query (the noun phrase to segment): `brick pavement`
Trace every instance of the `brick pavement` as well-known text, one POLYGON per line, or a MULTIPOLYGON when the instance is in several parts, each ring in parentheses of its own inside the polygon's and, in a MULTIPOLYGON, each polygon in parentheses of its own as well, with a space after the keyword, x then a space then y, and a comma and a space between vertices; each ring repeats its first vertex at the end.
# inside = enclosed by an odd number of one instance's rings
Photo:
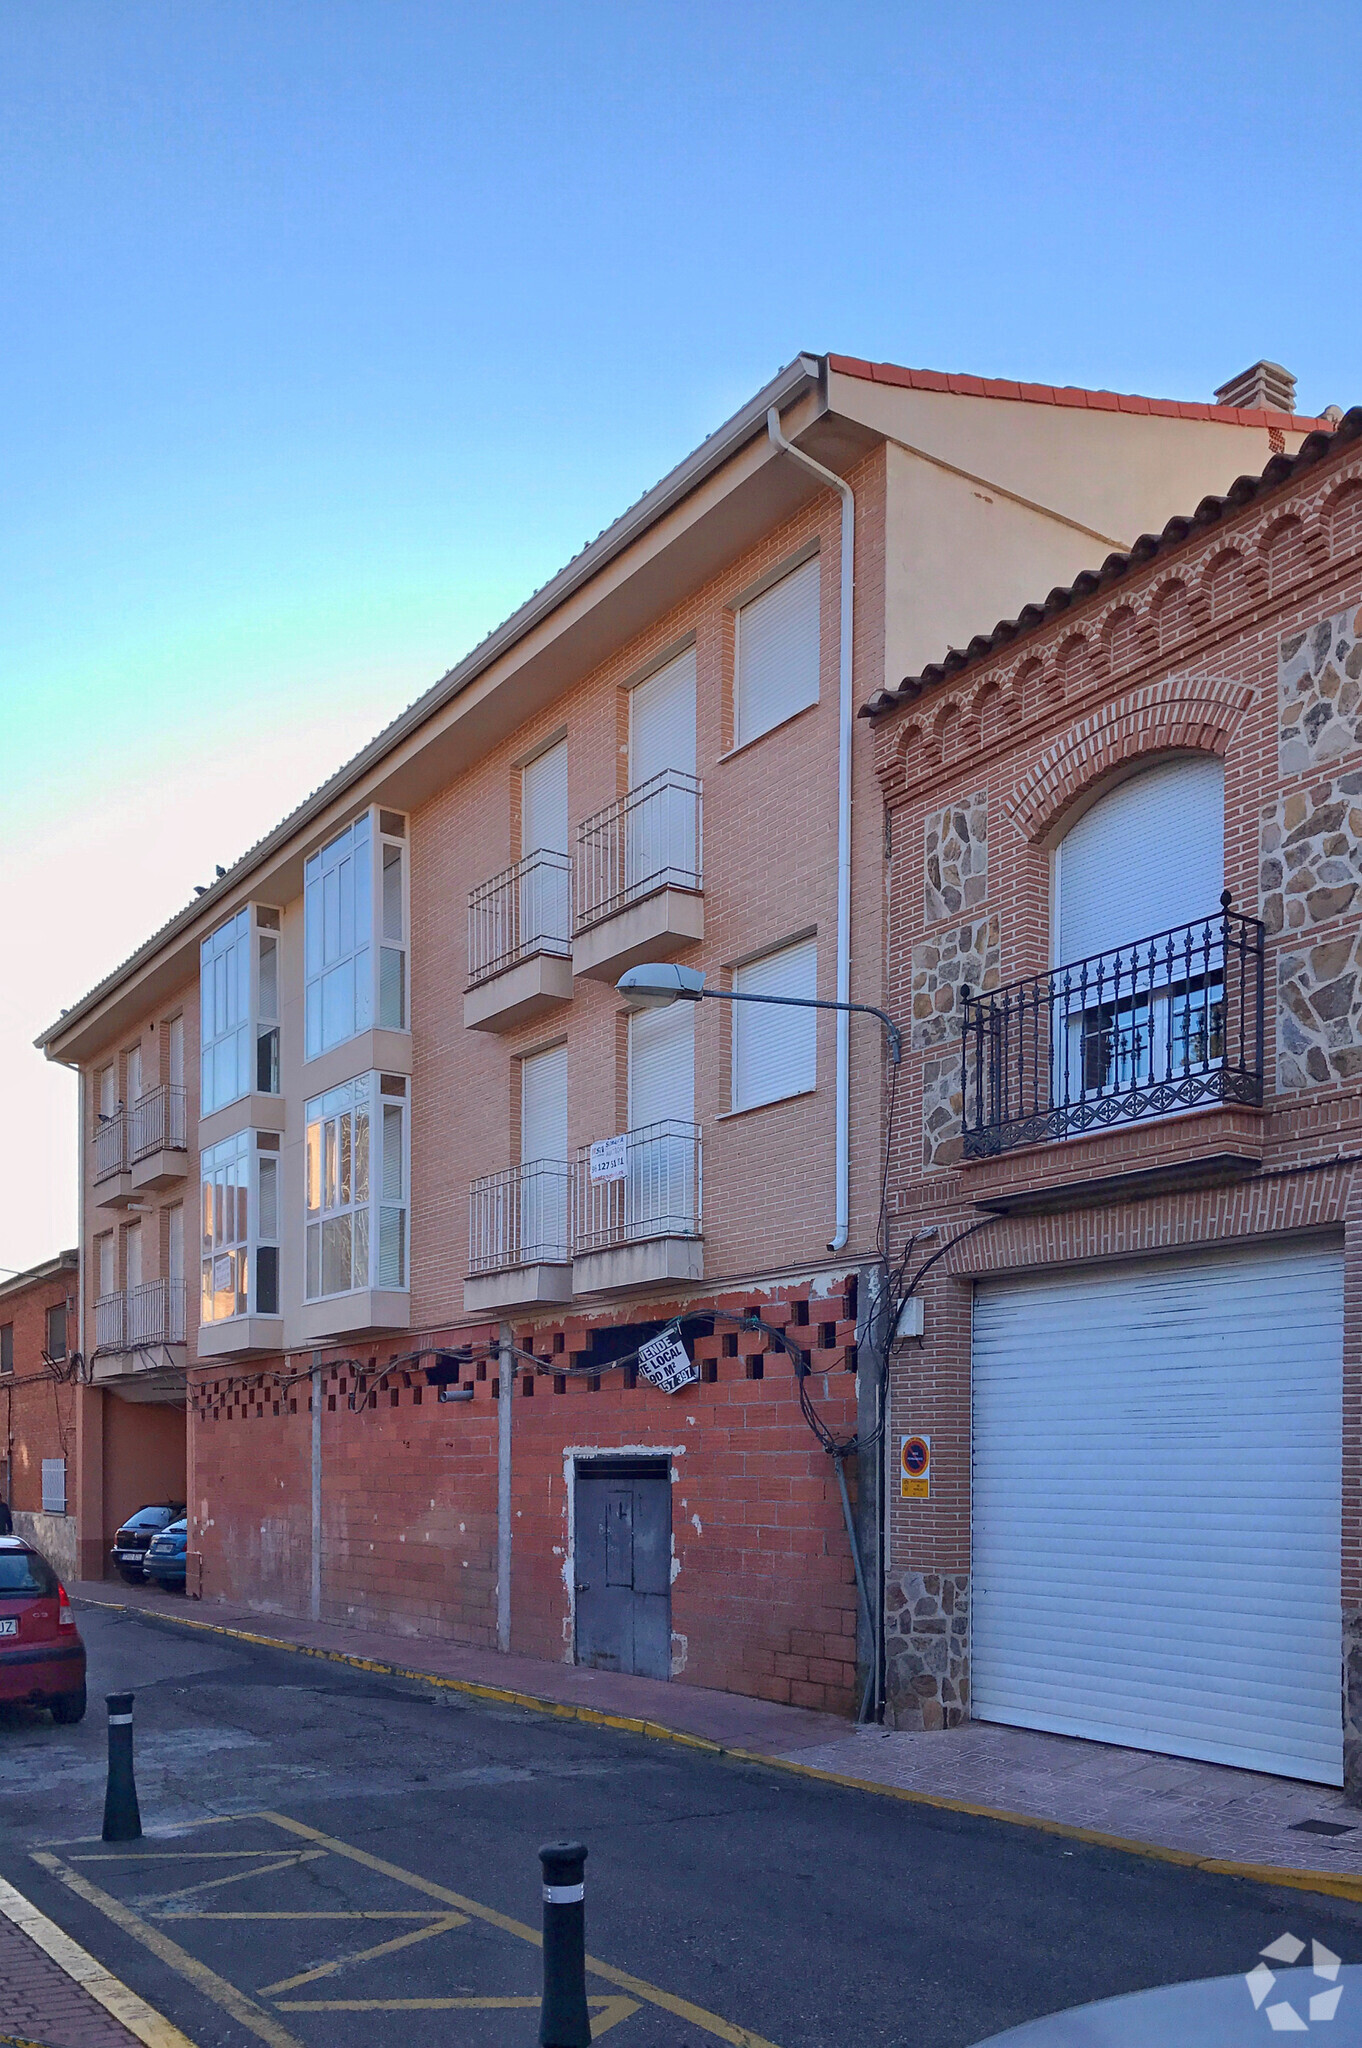
POLYGON ((36 2044, 38 2048, 135 2048, 136 2037, 106 2011, 26 1934, 6 1919, 0 1917, 0 2044, 9 2036, 36 2044))

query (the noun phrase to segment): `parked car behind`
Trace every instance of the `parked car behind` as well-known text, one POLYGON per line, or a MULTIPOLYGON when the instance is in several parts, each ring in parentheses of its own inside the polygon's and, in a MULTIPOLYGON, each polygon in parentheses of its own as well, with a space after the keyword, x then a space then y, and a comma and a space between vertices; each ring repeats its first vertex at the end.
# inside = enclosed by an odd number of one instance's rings
POLYGON ((80 1722, 86 1710, 86 1654, 68 1597, 51 1566, 38 1552, 16 1537, 0 1537, 0 1702, 48 1707, 59 1724, 80 1722))
POLYGON ((167 1590, 184 1590, 186 1581, 187 1517, 182 1517, 153 1538, 146 1553, 144 1569, 146 1577, 167 1590))
POLYGON ((127 1518, 115 1535, 111 1556, 121 1577, 129 1584, 143 1583, 146 1554, 153 1539, 187 1513, 183 1503, 163 1503, 143 1507, 127 1518))

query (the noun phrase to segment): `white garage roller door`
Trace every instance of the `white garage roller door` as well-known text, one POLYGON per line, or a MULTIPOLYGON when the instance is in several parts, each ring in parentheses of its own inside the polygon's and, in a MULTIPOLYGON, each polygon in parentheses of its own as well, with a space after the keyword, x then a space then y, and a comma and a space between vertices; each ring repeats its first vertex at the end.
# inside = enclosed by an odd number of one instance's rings
POLYGON ((1343 1276, 1341 1251, 1316 1245, 1155 1260, 1025 1281, 977 1285, 973 1345, 973 1712, 980 1718, 1341 1784, 1340 1504, 1343 1276))

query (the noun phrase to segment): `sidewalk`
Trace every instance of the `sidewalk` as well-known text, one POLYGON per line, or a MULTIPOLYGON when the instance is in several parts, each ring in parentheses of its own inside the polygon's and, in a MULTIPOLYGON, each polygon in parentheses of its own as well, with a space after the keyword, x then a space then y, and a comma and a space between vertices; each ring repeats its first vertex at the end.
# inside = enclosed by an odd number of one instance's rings
POLYGON ((193 2048, 187 2037, 146 2004, 45 1917, 14 1887, 0 1880, 0 2043, 12 2039, 31 2042, 34 2048, 146 2048, 193 2048))
POLYGON ((857 1729, 836 1717, 700 1688, 468 1648, 447 1641, 359 1629, 195 1601, 149 1588, 86 1582, 68 1588, 74 1601, 151 1612, 189 1627, 236 1633, 311 1654, 453 1686, 478 1694, 660 1737, 705 1743, 732 1754, 894 1795, 1050 1828, 1084 1839, 1100 1838, 1186 1862, 1226 1864, 1362 1899, 1362 1809, 1348 1805, 1341 1790, 1189 1760, 984 1723, 945 1733, 900 1733, 878 1728, 857 1729))

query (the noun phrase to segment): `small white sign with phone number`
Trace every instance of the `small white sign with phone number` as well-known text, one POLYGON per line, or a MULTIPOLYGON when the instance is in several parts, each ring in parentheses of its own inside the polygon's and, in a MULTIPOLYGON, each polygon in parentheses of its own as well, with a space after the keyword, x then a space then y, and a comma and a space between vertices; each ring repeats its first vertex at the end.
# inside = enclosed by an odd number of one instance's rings
POLYGON ((638 1369, 648 1381, 666 1393, 675 1394, 699 1379, 698 1369, 688 1356, 676 1332, 665 1332, 640 1346, 638 1354, 638 1369))

